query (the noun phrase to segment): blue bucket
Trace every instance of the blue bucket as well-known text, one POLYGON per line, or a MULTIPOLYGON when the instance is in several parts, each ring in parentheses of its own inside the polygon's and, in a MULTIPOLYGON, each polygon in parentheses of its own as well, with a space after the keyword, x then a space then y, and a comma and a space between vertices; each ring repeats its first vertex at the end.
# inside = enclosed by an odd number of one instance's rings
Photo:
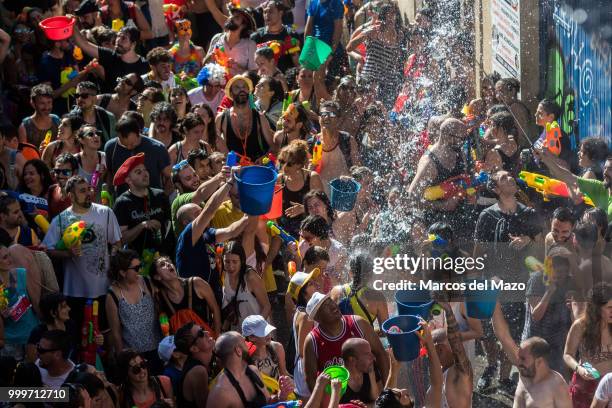
POLYGON ((400 315, 387 319, 382 325, 382 330, 386 335, 396 360, 404 362, 415 360, 419 355, 420 349, 420 342, 418 336, 414 333, 420 329, 418 316, 409 315, 400 315), (397 333, 389 332, 389 329, 396 325, 403 333, 397 333))
POLYGON ((331 205, 333 209, 340 211, 351 211, 356 203, 357 195, 361 188, 361 184, 351 179, 338 179, 340 178, 329 181, 331 205))
POLYGON ((251 215, 262 215, 268 213, 271 207, 274 193, 275 184, 278 176, 276 172, 269 167, 261 166, 248 166, 241 169, 239 174, 233 174, 237 182, 241 210, 245 213, 251 215))
MULTIPOLYGON (((464 294, 466 306, 466 309, 468 317, 479 319, 490 319, 494 312, 498 294, 499 291, 491 289, 485 290, 472 290, 466 289, 464 294)), ((472 282, 486 282, 483 280, 469 281, 472 282)), ((489 286, 490 288, 491 281, 489 281, 489 286)))
POLYGON ((397 306, 398 315, 404 315, 421 316, 425 321, 429 319, 430 310, 434 303, 431 299, 430 292, 425 290, 406 290, 402 291, 396 291, 395 298, 397 306))

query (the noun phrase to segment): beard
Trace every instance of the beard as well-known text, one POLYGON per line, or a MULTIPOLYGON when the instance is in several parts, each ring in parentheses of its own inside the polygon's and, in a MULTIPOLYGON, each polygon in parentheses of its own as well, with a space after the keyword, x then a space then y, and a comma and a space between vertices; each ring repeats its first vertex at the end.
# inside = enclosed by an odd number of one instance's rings
POLYGON ((86 199, 81 202, 77 202, 78 205, 83 208, 87 209, 91 208, 92 204, 92 200, 88 198, 89 199, 86 199))
POLYGON ((236 105, 244 105, 248 102, 249 94, 244 92, 241 92, 233 98, 236 105))
POLYGON ((519 366, 518 369, 520 375, 526 378, 533 378, 535 375, 535 364, 534 364, 529 367, 519 366))
POLYGON ((241 27, 236 23, 236 22, 231 19, 229 19, 224 25, 224 29, 231 31, 235 31, 241 27))

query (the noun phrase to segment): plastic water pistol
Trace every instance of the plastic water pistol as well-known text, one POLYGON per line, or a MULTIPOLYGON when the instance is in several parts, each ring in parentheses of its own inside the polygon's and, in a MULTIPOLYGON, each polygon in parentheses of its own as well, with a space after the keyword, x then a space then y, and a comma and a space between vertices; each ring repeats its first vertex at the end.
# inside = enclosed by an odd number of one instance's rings
POLYGON ((96 365, 97 361, 98 347, 95 341, 95 337, 100 334, 98 322, 99 308, 99 302, 90 299, 86 303, 84 309, 84 316, 82 329, 81 360, 91 365, 96 365))
POLYGON ((159 318, 160 326, 163 336, 165 337, 169 336, 170 332, 170 326, 168 316, 164 313, 160 313, 159 318))
POLYGON ((300 400, 291 400, 293 401, 289 401, 279 402, 275 404, 269 405, 264 406, 263 408, 295 408, 302 407, 302 401, 300 400))
MULTIPOLYGON (((525 182, 530 187, 535 189, 538 193, 542 194, 544 201, 549 201, 549 196, 570 198, 570 193, 567 185, 562 181, 545 176, 537 173, 533 173, 525 171, 521 171, 519 174, 519 178, 525 182)), ((583 195, 582 198, 585 204, 592 206, 594 206, 593 201, 587 196, 583 195)))
POLYGON ((298 244, 297 240, 289 234, 281 227, 273 221, 268 221, 267 223, 267 227, 272 237, 276 236, 280 236, 286 244, 292 243, 292 242, 296 243, 296 246, 298 244))
POLYGON ((251 165, 253 164, 248 157, 242 155, 234 151, 230 151, 227 156, 226 161, 226 165, 230 167, 237 166, 235 165, 246 166, 251 165))
POLYGON ((85 221, 77 221, 70 225, 64 232, 60 241, 56 245, 56 250, 63 250, 70 249, 81 244, 84 235, 86 231, 86 225, 85 221))
POLYGON ((112 207, 113 205, 113 200, 112 196, 108 190, 108 186, 105 182, 104 184, 103 182, 100 195, 101 203, 103 205, 108 207, 112 207))
POLYGON ((561 144, 560 140, 562 136, 561 131, 559 125, 556 120, 550 123, 546 123, 545 130, 545 138, 544 145, 553 155, 559 156, 561 152, 561 144))
POLYGON ((320 174, 322 162, 322 144, 320 140, 317 140, 314 145, 313 148, 313 152, 311 161, 313 166, 315 167, 315 171, 320 174))
POLYGON ((214 58, 216 63, 227 69, 229 68, 229 58, 223 46, 217 46, 213 51, 213 56, 214 58))
POLYGON ((525 257, 525 264, 530 272, 537 272, 539 271, 543 273, 542 279, 545 286, 549 285, 551 280, 553 271, 552 262, 552 257, 549 256, 545 257, 544 263, 541 262, 536 258, 532 256, 525 257))
POLYGON ((424 198, 429 201, 446 200, 455 197, 469 197, 474 196, 476 192, 476 188, 485 185, 489 178, 488 173, 482 171, 473 177, 464 174, 453 177, 436 186, 426 187, 424 194, 424 198))
POLYGON ((24 212, 34 217, 34 221, 45 235, 49 228, 49 223, 45 217, 48 213, 48 202, 46 199, 25 193, 19 193, 9 190, 1 190, 14 199, 18 200, 24 212))
POLYGON ((293 261, 289 261, 287 266, 287 270, 290 277, 291 277, 295 274, 297 270, 297 266, 295 262, 293 261))
POLYGON ((601 376, 601 375, 598 370, 594 368, 591 364, 587 362, 583 362, 583 363, 579 365, 588 371, 587 372, 594 378, 592 379, 598 380, 601 376))

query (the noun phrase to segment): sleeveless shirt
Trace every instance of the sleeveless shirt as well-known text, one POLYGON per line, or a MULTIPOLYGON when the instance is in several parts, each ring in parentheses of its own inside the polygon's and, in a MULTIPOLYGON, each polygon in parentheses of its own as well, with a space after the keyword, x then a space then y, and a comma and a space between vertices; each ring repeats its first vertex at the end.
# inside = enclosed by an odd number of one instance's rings
POLYGON ((231 122, 230 109, 226 109, 222 114, 221 129, 225 124, 225 135, 228 151, 234 151, 242 155, 246 155, 252 161, 254 161, 267 153, 270 148, 262 134, 259 113, 255 110, 251 109, 252 113, 252 122, 249 135, 248 133, 245 143, 246 147, 246 152, 242 141, 235 132, 231 122))
POLYGON ((321 331, 320 326, 316 326, 311 332, 314 342, 314 350, 317 361, 317 367, 318 373, 322 372, 325 368, 331 365, 343 365, 341 348, 345 341, 351 338, 366 338, 355 320, 355 316, 350 315, 348 316, 342 316, 342 329, 340 334, 335 337, 331 337, 321 331))

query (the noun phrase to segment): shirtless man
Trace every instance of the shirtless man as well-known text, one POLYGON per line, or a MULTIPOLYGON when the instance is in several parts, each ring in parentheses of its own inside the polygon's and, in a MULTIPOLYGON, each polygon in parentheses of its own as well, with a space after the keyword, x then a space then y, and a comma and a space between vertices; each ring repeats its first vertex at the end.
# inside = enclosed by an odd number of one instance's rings
POLYGON ((319 121, 321 128, 321 132, 318 136, 322 143, 322 154, 320 175, 324 185, 327 194, 329 194, 329 189, 328 182, 341 176, 348 176, 350 167, 359 164, 358 151, 358 147, 354 137, 347 133, 340 131, 338 124, 338 120, 340 113, 340 108, 337 102, 331 101, 323 101, 320 107, 320 116, 319 121), (349 147, 348 152, 342 148, 343 145, 349 147))
POLYGON ((285 401, 288 395, 292 390, 281 387, 280 395, 271 397, 263 383, 261 376, 256 367, 247 363, 248 349, 244 338, 239 332, 229 331, 221 335, 215 343, 214 352, 219 359, 224 370, 217 378, 217 381, 208 396, 208 406, 219 408, 244 408, 248 406, 262 406, 275 403, 277 401, 285 401))
POLYGON ((575 221, 572 213, 570 209, 566 207, 560 207, 554 210, 551 226, 551 231, 546 235, 545 242, 545 252, 547 255, 551 247, 555 244, 560 245, 568 249, 570 252, 575 253, 575 249, 573 243, 573 232, 575 221))
POLYGON ((519 348, 510 335, 508 326, 503 316, 500 305, 497 304, 492 320, 493 327, 495 334, 501 343, 503 349, 511 363, 517 367, 519 372, 519 380, 514 399, 514 408, 568 408, 572 406, 567 384, 562 375, 549 368, 547 358, 551 348, 546 341, 539 337, 532 337, 522 342, 519 348))
MULTIPOLYGON (((468 357, 463 346, 463 342, 459 328, 452 309, 449 303, 441 300, 449 296, 445 293, 443 294, 438 294, 439 302, 445 312, 447 324, 447 329, 435 329, 432 334, 436 350, 439 356, 443 371, 443 381, 441 407, 463 408, 464 407, 468 408, 472 406, 473 381, 473 371, 468 357)), ((429 400, 433 391, 428 389, 426 398, 429 400)))

